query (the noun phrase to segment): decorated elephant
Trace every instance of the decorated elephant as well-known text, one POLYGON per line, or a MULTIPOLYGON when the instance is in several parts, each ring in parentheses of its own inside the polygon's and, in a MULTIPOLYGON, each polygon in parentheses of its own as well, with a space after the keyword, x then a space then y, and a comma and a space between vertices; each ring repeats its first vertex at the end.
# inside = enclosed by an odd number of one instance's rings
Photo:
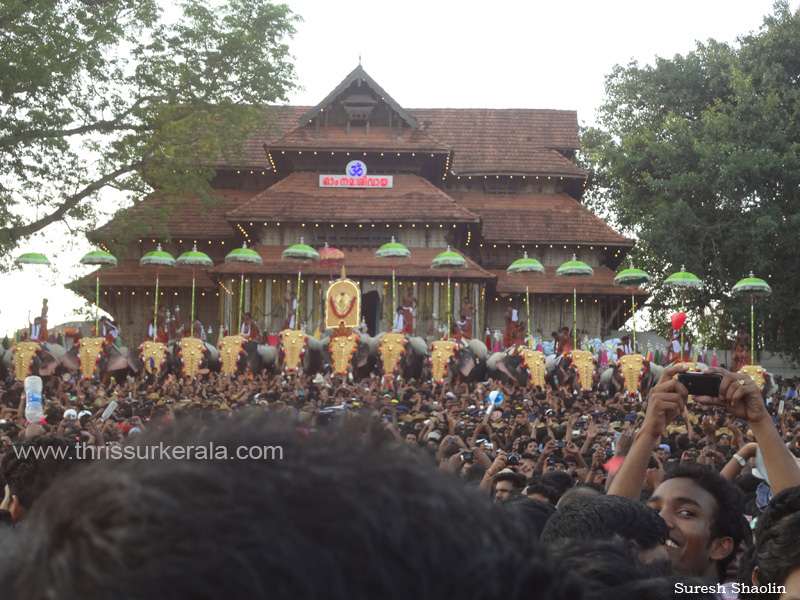
POLYGON ((295 373, 302 367, 303 372, 310 375, 323 372, 330 361, 326 348, 326 339, 321 340, 308 336, 304 331, 287 329, 281 332, 280 342, 277 348, 270 346, 261 346, 260 353, 262 367, 269 369, 274 368, 275 372, 290 373, 295 373), (274 361, 272 358, 274 352, 274 361))
POLYGON ((34 342, 21 342, 8 349, 3 355, 4 366, 12 376, 19 380, 23 380, 27 375, 36 375, 44 377, 55 375, 67 351, 61 345, 44 342, 40 343, 34 342))
POLYGON ((92 379, 105 379, 109 377, 120 379, 130 374, 140 372, 142 368, 142 363, 137 349, 131 349, 116 346, 107 342, 104 338, 82 338, 79 343, 71 347, 63 356, 61 362, 62 367, 72 373, 80 373, 81 378, 92 379))
POLYGON ((428 378, 429 366, 428 346, 423 338, 416 336, 410 336, 400 333, 386 333, 378 336, 379 344, 378 351, 381 359, 382 371, 384 375, 397 376, 407 380, 420 380, 428 378))
POLYGON ((746 374, 760 386, 762 394, 765 400, 778 392, 778 387, 773 374, 768 372, 759 365, 744 365, 739 371, 739 373, 746 374))
POLYGON ((360 334, 357 347, 355 353, 352 357, 352 371, 354 381, 358 381, 368 379, 372 373, 377 374, 381 372, 381 360, 379 354, 379 350, 380 340, 367 334, 360 334))
POLYGON ((568 353, 560 355, 549 355, 546 360, 546 382, 555 389, 565 389, 571 393, 591 390, 595 385, 597 370, 596 360, 593 354, 587 351, 574 350, 568 353))
POLYGON ((170 369, 172 373, 194 376, 220 370, 219 352, 215 346, 198 338, 190 337, 181 339, 170 346, 170 369))
POLYGON ((485 344, 477 339, 457 341, 452 339, 435 341, 431 344, 428 361, 430 365, 432 379, 438 383, 448 379, 454 383, 469 383, 485 379, 489 352, 485 344))
POLYGON ((621 392, 630 396, 639 395, 642 399, 646 399, 652 387, 658 383, 664 368, 656 363, 644 360, 642 354, 624 355, 620 361, 605 369, 600 376, 599 385, 612 395, 621 392))
POLYGON ((524 370, 523 365, 523 357, 516 353, 496 352, 487 359, 487 365, 486 376, 491 379, 498 380, 506 384, 511 384, 518 383, 521 385, 526 385, 527 374, 524 370))
POLYGON ((278 356, 279 352, 276 347, 260 343, 254 340, 246 339, 242 336, 226 336, 220 342, 218 348, 213 348, 216 352, 216 359, 212 353, 208 355, 208 368, 212 370, 218 369, 221 373, 229 375, 239 375, 248 371, 254 375, 259 374, 263 371, 274 372, 279 366, 278 356))

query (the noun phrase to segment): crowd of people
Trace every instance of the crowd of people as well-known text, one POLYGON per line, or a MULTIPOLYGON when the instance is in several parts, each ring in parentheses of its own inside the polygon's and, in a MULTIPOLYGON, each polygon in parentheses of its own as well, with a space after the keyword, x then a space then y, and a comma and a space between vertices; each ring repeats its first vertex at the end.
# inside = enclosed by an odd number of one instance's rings
POLYGON ((0 488, 5 490, 0 512, 0 587, 4 598, 330 597, 355 598, 393 597, 666 598, 800 598, 800 411, 795 380, 779 381, 779 393, 766 399, 749 377, 714 368, 722 377, 717 397, 691 397, 676 377, 686 366, 669 366, 646 399, 592 392, 581 394, 487 381, 469 385, 370 378, 360 382, 328 376, 246 374, 231 378, 214 372, 198 378, 174 376, 95 382, 67 374, 44 381, 45 414, 40 423, 26 423, 23 382, 7 380, 0 389, 0 488), (167 456, 113 460, 108 451, 167 443, 171 447, 209 443, 221 448, 252 444, 282 447, 279 459, 176 460, 167 456))

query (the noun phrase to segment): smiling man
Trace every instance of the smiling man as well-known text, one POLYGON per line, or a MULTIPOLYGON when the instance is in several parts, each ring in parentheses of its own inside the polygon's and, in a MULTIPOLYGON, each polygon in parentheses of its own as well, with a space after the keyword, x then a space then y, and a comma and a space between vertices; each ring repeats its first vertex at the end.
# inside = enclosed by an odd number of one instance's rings
POLYGON ((668 537, 665 543, 674 571, 679 574, 699 576, 712 582, 721 581, 742 539, 743 527, 742 522, 743 504, 740 492, 717 473, 699 465, 690 464, 680 466, 670 472, 648 501, 649 505, 657 510, 668 526, 668 537))
MULTIPOLYGON (((682 466, 670 472, 648 501, 649 505, 656 509, 667 524, 669 534, 665 543, 674 571, 679 574, 699 576, 713 583, 722 581, 727 564, 734 558, 736 549, 741 541, 743 530, 742 524, 743 502, 739 491, 716 472, 697 466, 682 466)), ((688 395, 686 388, 673 377, 687 368, 684 364, 665 369, 657 386, 653 388, 649 396, 646 417, 627 456, 609 489, 609 493, 639 499, 648 463, 653 451, 658 447, 667 425, 681 415, 688 395)))

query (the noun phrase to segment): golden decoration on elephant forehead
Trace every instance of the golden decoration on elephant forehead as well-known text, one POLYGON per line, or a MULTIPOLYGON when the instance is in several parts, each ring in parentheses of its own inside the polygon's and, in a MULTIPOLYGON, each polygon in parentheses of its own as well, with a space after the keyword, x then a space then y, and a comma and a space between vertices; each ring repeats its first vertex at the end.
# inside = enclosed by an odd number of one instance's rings
POLYGON ((431 357, 432 373, 433 379, 436 383, 442 381, 447 366, 451 359, 456 347, 456 341, 452 340, 439 340, 432 343, 431 357))
POLYGON ((145 370, 149 373, 153 373, 160 374, 162 362, 164 360, 166 352, 166 345, 163 343, 151 341, 147 341, 142 344, 142 358, 145 370), (153 367, 151 370, 151 360, 152 359, 153 367))
POLYGON ((195 338, 183 338, 181 341, 181 353, 183 361, 183 371, 185 375, 194 377, 198 372, 201 360, 203 359, 205 347, 204 343, 201 339, 195 338))
POLYGON ((103 348, 105 339, 101 337, 95 337, 93 338, 84 338, 80 340, 79 346, 80 368, 82 378, 87 379, 93 378, 96 369, 98 357, 103 348))
POLYGON ((387 333, 382 337, 380 345, 380 351, 383 363, 383 370, 385 375, 392 375, 399 362, 404 346, 405 338, 405 334, 401 333, 387 333))
POLYGON ((595 367, 592 353, 588 351, 578 350, 572 350, 571 355, 572 361, 576 368, 579 376, 582 390, 587 391, 591 389, 593 382, 593 378, 595 367))
POLYGON ((306 341, 306 333, 302 330, 298 330, 286 329, 281 332, 281 342, 284 354, 284 369, 295 371, 299 366, 301 361, 302 353, 305 347, 306 341))
POLYGON ((739 372, 743 374, 748 375, 756 384, 759 389, 763 389, 764 385, 764 370, 762 366, 758 365, 746 365, 741 368, 739 372))
POLYGON ((644 357, 640 354, 623 355, 620 359, 620 371, 622 375, 626 392, 630 395, 636 395, 640 390, 640 380, 639 376, 643 368, 644 362, 644 357))
POLYGON ((359 337, 357 334, 353 333, 348 336, 339 336, 330 342, 330 350, 333 362, 334 370, 335 374, 344 374, 348 372, 351 357, 353 356, 359 337))
POLYGON ((17 380, 24 380, 26 376, 30 373, 30 369, 31 361, 36 354, 39 348, 39 343, 35 342, 19 342, 15 348, 13 356, 13 371, 14 375, 17 380))
POLYGON ((244 336, 239 335, 227 336, 221 340, 219 355, 222 373, 228 375, 232 375, 236 372, 239 356, 242 350, 242 346, 245 340, 244 336))
POLYGON ((530 380, 532 385, 544 388, 546 384, 545 379, 546 368, 545 363, 545 355, 541 352, 525 348, 520 350, 520 354, 530 372, 530 380))

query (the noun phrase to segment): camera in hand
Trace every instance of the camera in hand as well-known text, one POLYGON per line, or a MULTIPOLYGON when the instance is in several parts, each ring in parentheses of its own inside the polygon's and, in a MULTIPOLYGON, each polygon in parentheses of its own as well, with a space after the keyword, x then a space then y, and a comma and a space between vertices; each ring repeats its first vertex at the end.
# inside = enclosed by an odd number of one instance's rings
POLYGON ((474 452, 472 451, 464 451, 462 455, 462 460, 466 462, 475 460, 474 459, 474 452))
POLYGON ((719 394, 719 389, 724 375, 720 373, 707 374, 691 372, 686 372, 677 374, 677 379, 681 384, 685 386, 689 394, 695 396, 704 396, 717 397, 719 394))
POLYGON ((507 465, 512 466, 518 466, 520 458, 519 454, 514 453, 507 455, 507 465))
POLYGON ((563 441, 559 441, 557 442, 556 443, 556 448, 561 449, 566 447, 567 443, 563 441))

